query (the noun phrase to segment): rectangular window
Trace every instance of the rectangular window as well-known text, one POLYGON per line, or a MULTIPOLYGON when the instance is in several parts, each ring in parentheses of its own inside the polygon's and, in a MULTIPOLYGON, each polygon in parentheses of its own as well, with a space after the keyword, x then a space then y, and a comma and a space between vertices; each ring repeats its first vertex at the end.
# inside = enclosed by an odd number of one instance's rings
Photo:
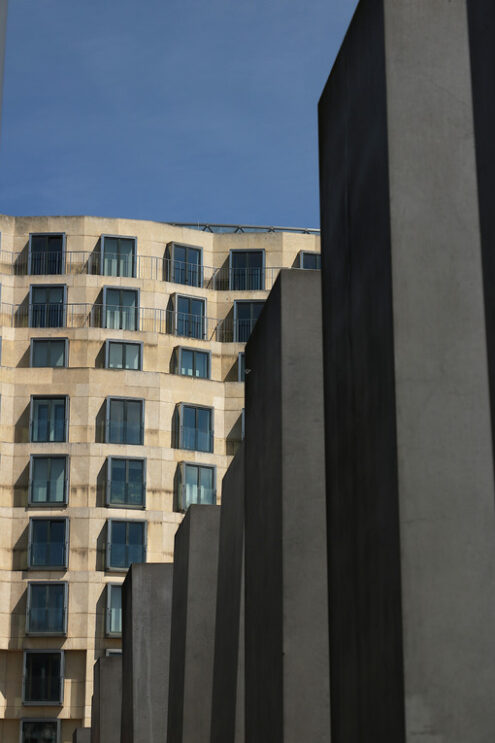
POLYGON ((308 270, 321 270, 321 254, 313 252, 305 251, 301 251, 299 255, 300 255, 300 268, 308 270))
POLYGON ((68 584, 64 582, 30 582, 28 586, 26 630, 27 634, 47 634, 62 635, 66 634, 68 584))
POLYGON ((44 718, 42 719, 26 719, 21 721, 21 743, 59 743, 60 739, 60 720, 52 720, 44 718))
POLYGON ((240 382, 244 382, 245 380, 245 352, 240 352, 238 355, 238 381, 240 382))
POLYGON ((67 438, 67 423, 68 401, 68 397, 50 397, 46 398, 36 397, 31 397, 31 442, 65 442, 67 438))
POLYGON ((137 260, 136 241, 136 237, 121 237, 115 236, 101 235, 102 270, 103 275, 127 277, 136 277, 136 264, 137 260))
POLYGON ((229 289, 234 290, 264 290, 265 286, 264 250, 230 250, 230 274, 229 289))
POLYGON ((145 460, 141 459, 124 458, 116 457, 109 457, 107 461, 107 505, 111 506, 130 507, 144 507, 145 501, 145 460))
POLYGON ((104 327, 113 329, 138 330, 139 326, 138 317, 138 291, 136 290, 114 288, 104 287, 104 304, 103 313, 104 327))
POLYGON ((192 504, 207 504, 212 505, 216 504, 215 467, 192 464, 183 462, 179 466, 179 485, 177 502, 179 510, 184 511, 192 504))
POLYGON ((30 286, 29 320, 30 327, 46 328, 51 327, 64 327, 65 321, 66 285, 60 285, 54 286, 40 285, 38 286, 30 286))
POLYGON ((68 518, 31 518, 29 525, 28 567, 43 569, 63 569, 67 568, 68 544, 68 518))
POLYGON ((200 339, 204 339, 206 333, 205 310, 206 305, 205 300, 187 296, 177 295, 176 300, 175 325, 175 335, 184 336, 200 339))
POLYGON ((172 282, 187 285, 198 287, 202 287, 203 283, 202 256, 202 252, 201 248, 187 245, 173 243, 167 248, 169 265, 167 275, 167 279, 172 282))
POLYGON ((31 338, 31 367, 66 367, 68 360, 68 339, 43 339, 31 338))
POLYGON ((137 343, 106 340, 106 368, 117 369, 142 370, 142 343, 137 343))
POLYGON ((30 462, 30 487, 29 491, 30 495, 29 501, 31 505, 52 504, 62 504, 67 502, 68 478, 68 460, 67 456, 44 456, 32 455, 30 462))
POLYGON ((193 349, 178 347, 178 360, 176 372, 181 375, 189 376, 206 379, 210 379, 210 353, 193 349))
POLYGON ((107 584, 107 606, 106 629, 106 634, 109 636, 121 636, 122 632, 122 584, 107 584))
POLYGON ((213 410, 214 409, 184 404, 179 405, 179 427, 178 448, 206 452, 213 452, 213 410))
POLYGON ((131 444, 142 445, 144 442, 144 401, 140 400, 117 398, 107 398, 106 405, 106 443, 123 444, 131 444))
POLYGON ((23 695, 23 703, 34 704, 62 704, 63 698, 63 679, 64 651, 38 651, 26 650, 24 654, 23 695))
POLYGON ((248 301, 238 300, 234 302, 234 342, 239 342, 246 343, 251 333, 264 305, 264 301, 248 301))
POLYGON ((119 521, 111 519, 107 523, 108 532, 107 549, 107 569, 125 570, 129 568, 132 563, 140 563, 145 562, 146 556, 145 537, 146 539, 146 522, 142 521, 119 521))
POLYGON ((55 234, 48 233, 44 234, 30 234, 29 241, 28 274, 33 275, 59 275, 64 273, 65 243, 65 234, 55 234))

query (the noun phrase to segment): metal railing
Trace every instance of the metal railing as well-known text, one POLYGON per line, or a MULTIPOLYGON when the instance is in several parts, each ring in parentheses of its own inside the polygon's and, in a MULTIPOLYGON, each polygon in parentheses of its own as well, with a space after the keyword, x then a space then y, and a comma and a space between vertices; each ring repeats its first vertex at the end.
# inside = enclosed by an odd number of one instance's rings
POLYGON ((279 226, 267 226, 236 224, 226 224, 195 222, 168 222, 173 226, 191 228, 196 230, 218 234, 258 233, 273 233, 286 232, 296 234, 312 234, 319 235, 321 231, 317 228, 287 227, 279 226))

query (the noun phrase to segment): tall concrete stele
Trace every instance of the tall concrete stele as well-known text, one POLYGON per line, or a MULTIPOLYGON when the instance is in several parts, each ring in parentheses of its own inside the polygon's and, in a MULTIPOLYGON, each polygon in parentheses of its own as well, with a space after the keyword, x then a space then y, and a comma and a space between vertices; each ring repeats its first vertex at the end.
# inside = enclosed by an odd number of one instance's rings
POLYGON ((326 404, 327 483, 329 502, 330 659, 331 663, 332 743, 409 742, 481 743, 495 738, 495 513, 493 437, 495 414, 495 68, 493 58, 495 7, 493 0, 361 0, 320 101, 321 221, 326 404))

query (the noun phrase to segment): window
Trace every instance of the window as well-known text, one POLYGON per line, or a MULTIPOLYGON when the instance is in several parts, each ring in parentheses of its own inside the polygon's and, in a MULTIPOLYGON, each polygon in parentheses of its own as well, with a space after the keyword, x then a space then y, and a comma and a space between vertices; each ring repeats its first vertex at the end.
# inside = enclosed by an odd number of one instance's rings
POLYGON ((27 634, 42 634, 65 635, 67 628, 67 606, 68 586, 67 582, 30 582, 28 586, 26 629, 27 634))
POLYGON ((138 330, 139 326, 138 317, 138 290, 134 290, 104 287, 104 296, 103 319, 105 328, 132 330, 138 330))
POLYGON ((136 277, 136 237, 121 237, 115 236, 101 235, 102 271, 103 275, 130 277, 136 277))
POLYGON ((207 504, 214 505, 216 502, 216 489, 215 485, 216 477, 215 467, 199 465, 182 462, 179 466, 178 490, 177 504, 179 510, 184 511, 192 504, 207 504))
POLYGON ((68 458, 65 456, 46 456, 32 455, 30 461, 30 474, 29 501, 31 505, 52 504, 63 504, 67 502, 68 480, 68 458))
POLYGON ((63 677, 64 651, 37 651, 29 650, 24 652, 23 699, 23 704, 62 704, 63 696, 63 677))
POLYGON ((234 290, 261 290, 265 289, 264 250, 231 250, 229 259, 230 263, 230 273, 229 289, 234 290))
POLYGON ((60 720, 52 720, 44 718, 42 719, 26 719, 21 721, 21 743, 59 743, 60 739, 60 720))
POLYGON ((30 286, 29 315, 29 323, 30 327, 38 327, 42 328, 53 327, 63 327, 65 323, 66 285, 49 286, 47 285, 30 286))
POLYGON ((251 333, 264 305, 264 301, 246 301, 238 300, 234 302, 234 342, 247 342, 251 333))
POLYGON ((107 505, 111 506, 130 507, 144 507, 145 501, 145 460, 141 459, 124 458, 116 457, 109 457, 107 461, 107 505))
POLYGON ((105 355, 107 368, 115 369, 142 370, 142 343, 114 341, 108 340, 106 342, 105 355))
POLYGON ((176 374, 208 379, 210 378, 210 353, 193 349, 189 349, 180 347, 175 351, 177 352, 176 361, 176 374))
POLYGON ((209 408, 184 404, 180 404, 178 411, 179 418, 178 443, 178 448, 192 450, 207 452, 213 452, 213 410, 209 408))
POLYGON ((121 636, 122 632, 122 584, 107 584, 107 604, 106 627, 106 634, 109 636, 121 636))
POLYGON ((65 234, 46 233, 44 234, 30 234, 29 241, 28 274, 33 275, 46 275, 50 274, 57 275, 64 273, 65 243, 65 234))
POLYGON ((145 562, 146 545, 145 547, 146 529, 146 522, 142 521, 121 521, 111 519, 107 523, 108 532, 107 549, 107 569, 112 570, 127 570, 133 562, 140 563, 145 562))
POLYGON ((68 362, 68 339, 45 339, 31 338, 31 367, 66 367, 68 362))
POLYGON ((198 287, 202 287, 203 283, 202 256, 202 252, 201 248, 187 245, 172 243, 167 249, 167 259, 168 265, 167 280, 177 283, 187 285, 198 287))
POLYGON ((105 651, 105 655, 106 657, 111 656, 122 656, 122 649, 116 648, 107 648, 105 651))
POLYGON ((206 330, 205 313, 205 308, 206 304, 205 300, 181 295, 176 295, 175 327, 174 331, 176 335, 204 339, 206 330))
POLYGON ((67 568, 68 544, 68 534, 69 530, 68 519, 64 518, 31 518, 29 525, 28 564, 29 568, 50 569, 67 568))
POLYGON ((321 254, 313 252, 305 251, 301 251, 299 255, 300 259, 300 268, 304 269, 321 270, 321 254))
POLYGON ((67 438, 68 397, 52 397, 42 398, 33 396, 31 399, 31 421, 30 426, 32 442, 65 442, 67 438))
POLYGON ((240 352, 238 355, 238 381, 240 382, 244 382, 245 380, 245 352, 240 352))
POLYGON ((140 400, 120 398, 107 398, 106 405, 106 443, 123 444, 131 444, 142 445, 144 441, 144 400, 140 400))

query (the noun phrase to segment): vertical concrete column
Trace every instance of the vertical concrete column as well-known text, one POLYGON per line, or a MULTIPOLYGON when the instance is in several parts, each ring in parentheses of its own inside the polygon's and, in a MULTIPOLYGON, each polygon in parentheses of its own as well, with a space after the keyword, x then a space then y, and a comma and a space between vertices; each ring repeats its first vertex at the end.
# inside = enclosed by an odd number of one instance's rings
POLYGON ((167 743, 209 743, 210 738, 215 628, 220 510, 219 506, 191 505, 175 536, 171 637, 167 743))
POLYGON ((94 681, 91 726, 91 743, 121 743, 121 713, 122 691, 122 661, 120 656, 109 656, 98 659, 94 666, 94 681))
POLYGON ((122 668, 123 672, 122 695, 122 718, 121 743, 146 743, 166 740, 171 628, 173 564, 133 564, 129 570, 123 585, 122 607, 123 611, 123 643, 122 668))
POLYGON ((330 736, 326 518, 324 456, 323 382, 320 273, 311 271, 286 271, 280 273, 246 348, 245 526, 246 743, 301 743, 328 743, 330 736))
POLYGON ((440 0, 431 3, 402 0, 361 0, 320 102, 320 157, 327 464, 331 633, 332 743, 439 741, 481 743, 495 738, 495 530, 492 420, 495 372, 495 286, 493 185, 495 181, 493 33, 495 22, 494 4, 485 0, 440 0))
POLYGON ((245 740, 244 721, 244 519, 244 446, 241 447, 222 480, 222 499, 220 527, 218 573, 213 690, 211 732, 211 743, 241 743, 245 740))
POLYGON ((91 743, 91 728, 76 728, 73 734, 73 743, 91 743))

